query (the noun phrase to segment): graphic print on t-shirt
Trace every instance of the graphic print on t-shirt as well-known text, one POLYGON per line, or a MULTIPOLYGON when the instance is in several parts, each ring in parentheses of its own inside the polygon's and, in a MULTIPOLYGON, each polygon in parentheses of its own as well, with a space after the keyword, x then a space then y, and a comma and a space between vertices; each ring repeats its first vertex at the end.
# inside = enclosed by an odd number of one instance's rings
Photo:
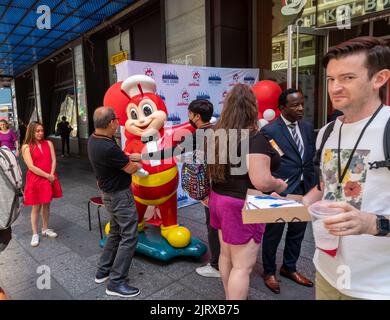
MULTIPOLYGON (((347 202, 356 208, 360 210, 362 203, 362 199, 364 187, 366 181, 370 151, 371 150, 360 149, 355 151, 349 168, 342 182, 341 190, 338 190, 338 154, 337 149, 325 149, 324 154, 324 158, 322 171, 324 176, 326 194, 324 199, 328 200, 343 201, 347 202)), ((346 165, 353 149, 345 149, 340 152, 341 159, 342 173, 346 165)))

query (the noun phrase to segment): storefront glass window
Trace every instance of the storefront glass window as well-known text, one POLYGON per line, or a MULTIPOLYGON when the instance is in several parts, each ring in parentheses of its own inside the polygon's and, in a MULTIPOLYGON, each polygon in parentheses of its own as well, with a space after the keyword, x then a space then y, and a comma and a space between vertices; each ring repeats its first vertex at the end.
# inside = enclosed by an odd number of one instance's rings
POLYGON ((19 122, 18 112, 17 108, 15 90, 15 80, 11 80, 11 88, 10 86, 11 94, 11 101, 13 113, 14 119, 14 128, 18 130, 19 122))
POLYGON ((389 16, 381 20, 375 21, 373 23, 373 36, 380 37, 384 37, 388 39, 390 39, 390 13, 389 11, 389 16))
POLYGON ((31 122, 32 121, 38 121, 38 116, 37 112, 35 99, 34 84, 33 76, 30 72, 27 77, 26 83, 27 87, 27 92, 26 103, 25 107, 26 113, 25 118, 27 123, 31 122))
MULTIPOLYGON (((37 121, 39 121, 37 111, 35 107, 34 107, 30 120, 30 122, 37 121)), ((27 104, 35 103, 35 100, 31 99, 26 100, 28 101, 27 104)))
MULTIPOLYGON (((390 1, 386 0, 359 0, 355 1, 347 0, 343 1, 337 0, 321 0, 315 1, 305 0, 289 1, 275 1, 273 8, 273 27, 272 34, 274 35, 272 43, 273 58, 272 61, 276 65, 276 69, 280 69, 282 61, 286 61, 287 49, 287 36, 285 33, 288 25, 295 24, 306 27, 322 27, 322 26, 336 23, 339 9, 342 14, 346 9, 350 11, 352 20, 360 16, 385 10, 390 8, 390 1)), ((368 35, 368 24, 364 24, 360 27, 344 28, 340 34, 340 42, 346 39, 362 35, 368 35)), ((389 29, 390 23, 389 17, 382 19, 374 24, 374 35, 379 36, 383 36, 387 35, 386 31, 389 29)), ((310 56, 314 54, 314 42, 307 39, 307 41, 303 39, 300 43, 300 54, 301 58, 310 56)))
POLYGON ((195 65, 204 66, 206 63, 206 35, 205 0, 165 0, 166 8, 165 12, 166 16, 166 37, 167 59, 168 63, 176 64, 195 65))
MULTIPOLYGON (((288 25, 294 24, 306 27, 315 27, 316 23, 316 12, 315 1, 305 0, 300 1, 289 1, 291 2, 279 1, 275 2, 272 11, 273 18, 272 59, 271 70, 263 70, 263 78, 277 82, 283 90, 287 89, 288 44, 287 29, 288 25)), ((293 85, 295 88, 296 69, 297 61, 296 50, 298 45, 299 53, 299 69, 298 86, 303 92, 305 99, 305 119, 316 124, 315 82, 316 58, 316 51, 317 39, 313 36, 301 34, 298 40, 294 35, 293 42, 293 85)))
POLYGON ((36 109, 38 121, 42 121, 42 111, 41 107, 40 90, 40 86, 38 72, 38 66, 34 66, 33 71, 34 86, 36 103, 36 109))
POLYGON ((71 132, 70 136, 76 138, 78 129, 77 118, 76 102, 73 93, 67 93, 60 107, 60 111, 56 121, 55 128, 57 128, 58 123, 62 122, 62 117, 65 116, 70 125, 73 129, 71 132))
POLYGON ((88 139, 89 134, 88 125, 88 114, 86 102, 85 81, 85 76, 83 60, 83 54, 82 45, 77 45, 79 46, 74 47, 74 61, 76 97, 77 104, 78 118, 78 137, 84 139, 88 139))
POLYGON ((131 55, 130 46, 130 34, 128 29, 119 35, 117 35, 107 40, 108 65, 110 86, 117 82, 117 78, 116 69, 115 65, 123 60, 129 60, 131 55))
MULTIPOLYGON (((298 25, 303 27, 329 30, 329 47, 350 39, 360 36, 372 35, 388 38, 390 27, 390 0, 347 0, 343 1, 337 0, 320 0, 316 1, 304 0, 296 0, 294 1, 275 1, 272 10, 272 64, 270 69, 262 72, 264 79, 271 79, 277 81, 285 90, 287 77, 288 42, 286 33, 288 25, 298 25), (361 17, 372 19, 369 14, 377 14, 375 20, 369 23, 361 17), (346 22, 349 13, 351 26, 346 22)), ((320 99, 318 86, 321 81, 322 42, 320 37, 310 35, 300 34, 298 41, 294 33, 292 46, 293 58, 292 82, 294 87, 295 82, 297 61, 296 52, 298 44, 299 54, 298 60, 299 68, 298 86, 303 90, 305 98, 305 118, 313 122, 315 126, 322 126, 323 122, 321 111, 318 106, 320 99)), ((332 111, 328 100, 328 112, 332 111)))

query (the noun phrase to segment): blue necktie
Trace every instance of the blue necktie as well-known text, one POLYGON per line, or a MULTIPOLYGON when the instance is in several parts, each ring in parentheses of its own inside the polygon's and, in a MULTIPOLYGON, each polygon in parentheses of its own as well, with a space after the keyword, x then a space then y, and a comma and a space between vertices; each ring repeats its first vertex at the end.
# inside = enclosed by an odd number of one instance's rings
POLYGON ((303 158, 304 152, 304 148, 300 138, 297 132, 297 124, 296 122, 288 125, 289 128, 291 128, 291 132, 293 137, 293 139, 298 149, 299 153, 301 157, 302 160, 303 158))

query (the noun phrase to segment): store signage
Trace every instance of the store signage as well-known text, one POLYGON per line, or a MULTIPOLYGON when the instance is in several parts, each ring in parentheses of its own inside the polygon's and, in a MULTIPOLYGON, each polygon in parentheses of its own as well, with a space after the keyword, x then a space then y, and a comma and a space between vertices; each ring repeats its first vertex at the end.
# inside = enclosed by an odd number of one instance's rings
POLYGON ((280 1, 273 1, 272 14, 273 17, 272 22, 272 31, 273 37, 286 29, 288 25, 294 24, 304 11, 305 6, 308 0, 282 0, 280 1))
POLYGON ((299 14, 302 10, 306 4, 307 0, 284 0, 282 3, 283 7, 281 9, 281 13, 286 16, 295 15, 299 14))
POLYGON ((333 0, 323 1, 315 6, 310 6, 308 1, 294 0, 283 0, 281 1, 275 1, 273 8, 273 35, 276 35, 285 30, 289 24, 298 24, 302 26, 309 27, 315 26, 317 22, 318 26, 336 23, 337 20, 342 21, 346 18, 354 18, 368 14, 379 12, 390 9, 390 0, 358 0, 354 1, 348 0, 343 1, 333 0), (318 18, 316 20, 316 13, 318 18))
POLYGON ((390 0, 365 0, 365 13, 370 13, 385 10, 390 8, 390 0))
MULTIPOLYGON (((312 56, 303 57, 299 59, 299 67, 310 66, 315 64, 315 55, 310 55, 312 56)), ((284 70, 287 69, 288 65, 288 61, 287 60, 283 60, 281 61, 277 61, 272 63, 272 71, 280 70, 284 70)), ((292 64, 294 65, 291 67, 296 67, 296 59, 293 59, 292 64)))
MULTIPOLYGON (((346 12, 346 6, 349 10, 348 11, 350 14, 351 18, 362 16, 368 14, 382 11, 390 8, 390 0, 362 0, 358 1, 334 1, 334 3, 326 3, 318 4, 317 14, 318 16, 318 25, 320 26, 326 24, 336 23, 338 19, 341 19, 345 16, 338 13, 338 9, 344 8, 341 10, 341 12, 346 12)), ((301 21, 301 25, 308 27, 315 25, 316 18, 316 13, 312 12, 311 8, 308 8, 303 11, 302 17, 297 21, 301 21)))
POLYGON ((4 113, 9 111, 9 109, 10 109, 8 105, 0 105, 0 113, 4 113))
POLYGON ((118 64, 123 61, 128 60, 128 51, 126 50, 124 51, 122 51, 112 56, 111 55, 110 63, 111 65, 115 65, 118 64))

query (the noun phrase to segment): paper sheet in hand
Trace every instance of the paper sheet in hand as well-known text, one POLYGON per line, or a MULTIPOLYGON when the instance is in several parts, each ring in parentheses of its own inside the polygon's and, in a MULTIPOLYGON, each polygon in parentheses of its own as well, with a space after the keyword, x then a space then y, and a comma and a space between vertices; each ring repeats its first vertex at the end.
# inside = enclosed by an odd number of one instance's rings
POLYGON ((264 194, 257 190, 252 189, 248 189, 245 204, 242 211, 243 221, 244 224, 259 223, 271 223, 294 222, 310 221, 311 218, 307 210, 307 207, 300 203, 302 196, 300 195, 295 195, 291 194, 287 195, 285 199, 275 198, 264 194))
MULTIPOLYGON (((158 151, 158 145, 157 141, 151 141, 146 144, 148 154, 149 153, 153 153, 158 151)), ((150 160, 150 164, 152 167, 157 166, 161 164, 161 161, 159 160, 150 160)))
POLYGON ((270 209, 274 208, 291 207, 298 207, 303 206, 302 204, 293 200, 287 199, 282 199, 274 198, 270 196, 260 196, 248 195, 247 200, 247 202, 249 209, 270 209))

